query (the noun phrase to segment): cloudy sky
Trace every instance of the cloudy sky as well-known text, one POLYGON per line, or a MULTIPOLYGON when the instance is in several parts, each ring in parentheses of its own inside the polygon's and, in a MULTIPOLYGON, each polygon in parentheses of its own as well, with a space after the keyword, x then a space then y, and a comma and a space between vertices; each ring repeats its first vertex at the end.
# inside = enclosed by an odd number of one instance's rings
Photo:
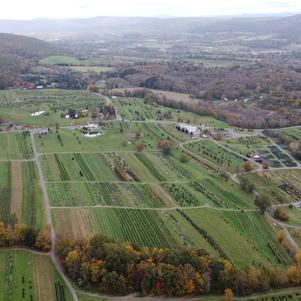
POLYGON ((193 16, 224 15, 247 14, 262 14, 294 12, 301 12, 301 0, 53 0, 49 1, 33 0, 7 0, 1 3, 0 19, 22 19, 45 18, 64 18, 83 17, 106 16, 193 16))

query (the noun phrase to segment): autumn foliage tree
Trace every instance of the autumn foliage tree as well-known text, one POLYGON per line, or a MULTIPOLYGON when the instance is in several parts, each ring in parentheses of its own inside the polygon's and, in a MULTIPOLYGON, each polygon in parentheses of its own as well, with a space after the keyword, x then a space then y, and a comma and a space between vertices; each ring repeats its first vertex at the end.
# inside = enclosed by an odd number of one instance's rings
POLYGON ((164 139, 166 140, 162 140, 158 141, 158 148, 162 150, 163 154, 168 155, 171 153, 172 149, 174 146, 174 141, 173 141, 169 139, 164 139))
POLYGON ((287 270, 261 266, 248 266, 239 269, 228 260, 216 259, 211 257, 207 252, 191 247, 180 246, 171 248, 149 248, 118 242, 100 235, 97 235, 88 240, 77 240, 67 239, 56 242, 56 251, 62 265, 69 277, 81 287, 97 289, 102 293, 116 295, 124 295, 132 293, 138 293, 145 296, 149 295, 184 296, 194 294, 204 294, 208 293, 224 295, 225 300, 232 300, 234 295, 242 296, 258 292, 264 292, 270 289, 282 288, 292 285, 301 285, 301 274, 300 269, 301 255, 297 253, 295 258, 297 263, 287 270))
POLYGON ((253 168, 251 163, 248 161, 246 162, 245 162, 243 166, 243 170, 246 172, 250 172, 252 169, 253 168))
POLYGON ((233 299, 233 293, 231 289, 227 288, 226 290, 225 288, 224 297, 224 301, 232 301, 233 299))
POLYGON ((145 146, 143 141, 142 140, 138 140, 135 144, 135 148, 138 152, 142 152, 144 150, 145 146))
POLYGON ((40 231, 32 227, 28 226, 24 224, 17 224, 13 227, 6 227, 4 223, 0 221, 0 247, 11 247, 18 246, 31 248, 43 251, 49 251, 51 247, 51 242, 50 235, 48 231, 48 227, 40 231))

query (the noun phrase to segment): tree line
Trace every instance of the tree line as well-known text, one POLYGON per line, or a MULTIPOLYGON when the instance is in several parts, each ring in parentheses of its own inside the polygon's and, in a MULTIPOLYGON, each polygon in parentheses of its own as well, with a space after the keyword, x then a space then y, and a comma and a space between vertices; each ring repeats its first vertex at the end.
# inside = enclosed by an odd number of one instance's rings
POLYGON ((81 240, 65 239, 57 242, 56 252, 66 273, 78 286, 88 289, 97 289, 102 293, 113 295, 125 295, 131 293, 138 293, 145 296, 150 295, 184 296, 189 295, 222 294, 232 292, 237 296, 242 296, 257 292, 264 292, 270 289, 282 288, 292 286, 297 286, 301 284, 301 253, 295 254, 295 263, 287 271, 270 266, 253 266, 249 265, 239 269, 228 260, 212 258, 206 251, 189 246, 180 246, 172 248, 153 248, 141 247, 128 243, 122 243, 100 235, 95 235, 91 239, 81 240))
POLYGON ((44 230, 37 230, 36 228, 23 224, 17 224, 12 227, 8 227, 2 222, 0 222, 0 247, 26 247, 44 252, 48 252, 51 248, 51 244, 50 227, 46 226, 44 230))

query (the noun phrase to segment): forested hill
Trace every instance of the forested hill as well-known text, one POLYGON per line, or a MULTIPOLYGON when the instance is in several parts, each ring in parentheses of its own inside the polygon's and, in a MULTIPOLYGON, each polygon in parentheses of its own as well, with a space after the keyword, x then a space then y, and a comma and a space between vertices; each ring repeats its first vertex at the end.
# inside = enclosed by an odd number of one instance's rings
POLYGON ((34 38, 17 35, 2 33, 0 33, 0 55, 10 57, 32 59, 40 59, 40 58, 55 54, 60 52, 58 48, 50 43, 34 38))
POLYGON ((0 33, 0 89, 8 86, 12 84, 18 74, 29 68, 37 62, 40 58, 50 56, 48 55, 60 54, 60 49, 47 42, 46 42, 33 38, 10 34, 0 33))

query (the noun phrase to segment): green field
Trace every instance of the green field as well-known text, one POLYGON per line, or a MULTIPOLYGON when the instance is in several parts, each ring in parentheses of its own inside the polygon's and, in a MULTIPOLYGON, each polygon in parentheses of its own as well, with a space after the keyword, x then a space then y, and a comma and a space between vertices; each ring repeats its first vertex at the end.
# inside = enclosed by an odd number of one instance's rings
POLYGON ((222 141, 225 146, 243 155, 247 156, 247 155, 251 156, 257 154, 264 149, 264 147, 271 144, 271 141, 267 138, 263 136, 256 136, 252 137, 247 137, 236 139, 230 139, 224 140, 222 141))
POLYGON ((122 133, 118 130, 107 130, 101 135, 95 138, 85 137, 78 131, 73 131, 66 129, 60 129, 58 133, 56 133, 55 129, 52 129, 50 133, 45 137, 39 138, 38 134, 36 137, 37 145, 39 152, 44 153, 78 152, 100 152, 107 151, 124 151, 133 150, 134 148, 133 143, 129 144, 131 137, 128 137, 128 131, 126 130, 122 133), (60 136, 60 140, 58 139, 58 135, 60 136))
POLYGON ((146 103, 143 99, 139 98, 124 97, 122 98, 117 98, 113 99, 113 103, 114 103, 117 110, 122 117, 127 120, 137 121, 154 120, 167 120, 171 121, 191 123, 191 124, 206 125, 215 128, 226 128, 230 126, 224 122, 208 116, 202 116, 192 113, 181 110, 178 110, 169 108, 155 104, 150 104, 146 103))
POLYGON ((202 157, 207 159, 220 168, 227 170, 233 173, 243 166, 244 160, 234 154, 227 151, 222 148, 218 145, 213 142, 206 140, 203 141, 193 142, 184 145, 189 150, 202 157))
POLYGON ((277 242, 275 233, 260 214, 255 212, 248 213, 221 211, 210 209, 195 209, 160 211, 154 210, 132 209, 92 208, 82 209, 61 209, 55 208, 53 212, 57 235, 62 236, 69 236, 77 238, 86 237, 98 232, 122 241, 128 241, 139 245, 156 247, 173 246, 180 243, 190 244, 206 250, 212 254, 227 258, 240 267, 247 263, 254 264, 270 264, 285 267, 293 262, 283 247, 277 242))
POLYGON ((14 162, 4 162, 0 163, 0 219, 8 224, 23 223, 40 228, 42 228, 44 224, 43 202, 39 180, 34 162, 26 162, 16 161, 14 162))
POLYGON ((73 90, 49 89, 41 89, 39 90, 18 90, 0 91, 0 103, 1 117, 5 120, 22 125, 26 125, 46 127, 55 126, 57 123, 62 126, 72 125, 80 123, 83 124, 87 122, 87 118, 83 117, 78 119, 65 119, 64 116, 68 113, 70 109, 79 111, 84 110, 90 110, 97 106, 101 107, 105 104, 104 100, 95 94, 89 93, 87 91, 73 90), (39 116, 31 116, 32 112, 44 111, 45 113, 39 116))
POLYGON ((171 196, 166 193, 163 188, 156 184, 120 183, 48 183, 48 191, 51 204, 53 207, 68 206, 96 206, 100 205, 105 206, 136 207, 141 208, 145 207, 150 208, 175 207, 176 205, 171 196))
POLYGON ((152 210, 130 209, 97 208, 83 209, 69 208, 71 209, 53 209, 52 212, 55 224, 56 231, 59 237, 66 236, 77 238, 85 238, 97 233, 101 233, 105 235, 121 241, 126 241, 143 246, 156 247, 166 247, 182 243, 180 237, 164 223, 163 215, 160 211, 152 210))
POLYGON ((286 207, 281 207, 281 210, 287 214, 288 218, 288 220, 284 222, 287 224, 289 224, 295 226, 301 226, 301 210, 294 207, 290 208, 288 206, 286 207))
POLYGON ((25 159, 29 159, 33 157, 33 153, 32 149, 31 140, 29 132, 9 133, 1 133, 0 131, 0 160, 10 160, 25 159))
POLYGON ((71 301, 72 298, 60 277, 56 272, 54 267, 51 262, 50 258, 38 255, 33 255, 27 252, 21 251, 1 251, 0 254, 0 301, 14 301, 18 300, 35 301, 71 301))
POLYGON ((40 64, 43 65, 61 65, 80 66, 99 66, 103 65, 104 61, 102 59, 98 58, 85 59, 85 60, 70 56, 50 56, 40 60, 40 64))

